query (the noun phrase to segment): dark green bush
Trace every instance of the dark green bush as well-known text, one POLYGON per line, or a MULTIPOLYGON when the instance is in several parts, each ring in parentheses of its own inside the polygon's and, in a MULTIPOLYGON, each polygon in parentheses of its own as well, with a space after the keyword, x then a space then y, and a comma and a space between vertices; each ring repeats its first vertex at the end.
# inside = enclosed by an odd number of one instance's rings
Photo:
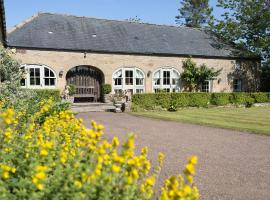
POLYGON ((189 93, 189 98, 190 96, 189 100, 190 98, 189 105, 191 107, 207 107, 210 103, 211 98, 211 94, 209 93, 189 93))
POLYGON ((222 106, 227 105, 231 103, 230 98, 231 100, 231 96, 232 94, 230 93, 212 93, 211 98, 211 102, 209 102, 213 105, 222 106))
POLYGON ((132 102, 136 109, 135 110, 141 109, 150 110, 156 109, 156 107, 161 107, 173 111, 179 108, 184 107, 208 107, 209 104, 214 105, 221 106, 230 104, 241 105, 245 105, 246 107, 250 107, 256 102, 261 103, 266 102, 270 102, 270 93, 243 93, 238 92, 236 93, 178 93, 162 93, 140 94, 134 94, 132 98, 132 102))
POLYGON ((252 99, 253 97, 256 103, 262 103, 270 101, 269 100, 269 96, 268 95, 270 94, 266 93, 258 92, 260 93, 252 93, 252 99))
POLYGON ((171 100, 176 107, 176 108, 187 107, 189 106, 190 98, 190 97, 189 93, 172 93, 171 96, 171 100))
POLYGON ((141 107, 143 109, 149 110, 153 110, 155 108, 156 104, 156 99, 155 95, 157 94, 151 93, 147 94, 147 93, 145 94, 134 94, 132 98, 132 103, 136 105, 141 107))
POLYGON ((112 90, 111 84, 102 84, 102 94, 110 94, 112 90))
POLYGON ((161 106, 163 108, 168 109, 170 105, 171 101, 171 97, 170 93, 166 93, 162 92, 160 93, 156 93, 155 96, 155 106, 161 106))
POLYGON ((239 92, 235 92, 234 94, 233 92, 230 98, 231 103, 239 105, 244 104, 246 104, 247 101, 250 101, 251 95, 250 93, 239 92))

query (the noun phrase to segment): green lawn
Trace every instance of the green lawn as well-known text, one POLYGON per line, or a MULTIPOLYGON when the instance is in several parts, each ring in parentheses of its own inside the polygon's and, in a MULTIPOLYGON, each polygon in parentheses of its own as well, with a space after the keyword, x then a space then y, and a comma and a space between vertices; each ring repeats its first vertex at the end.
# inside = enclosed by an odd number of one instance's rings
POLYGON ((246 131, 259 134, 270 135, 270 107, 253 107, 251 108, 191 108, 187 108, 181 109, 176 112, 159 111, 145 112, 139 112, 133 113, 136 115, 147 117, 176 121, 198 124, 209 126, 224 128, 246 131))

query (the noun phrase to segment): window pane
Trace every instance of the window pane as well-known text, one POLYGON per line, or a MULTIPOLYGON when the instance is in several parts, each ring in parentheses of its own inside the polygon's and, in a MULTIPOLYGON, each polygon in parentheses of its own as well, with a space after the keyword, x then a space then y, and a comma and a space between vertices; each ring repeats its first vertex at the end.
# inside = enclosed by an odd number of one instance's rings
POLYGON ((163 85, 170 85, 170 71, 163 71, 163 85))
POLYGON ((45 77, 49 77, 49 69, 47 68, 45 68, 45 77))
POLYGON ((154 82, 155 85, 160 85, 161 81, 160 80, 162 79, 155 79, 154 82))
POLYGON ((34 68, 30 68, 30 76, 33 77, 34 77, 34 73, 35 69, 34 68))
POLYGON ((40 75, 40 69, 39 68, 35 68, 35 76, 39 77, 40 75))
POLYGON ((145 79, 141 78, 136 78, 136 85, 143 85, 143 80, 145 79))
POLYGON ((49 78, 45 78, 45 85, 48 86, 50 85, 50 81, 49 78))
POLYGON ((35 85, 35 79, 34 78, 30 78, 30 85, 35 85))
POLYGON ((114 85, 122 85, 122 78, 115 78, 114 81, 114 85))
POLYGON ((50 77, 55 77, 55 76, 53 72, 53 71, 50 70, 50 77))
POLYGON ((36 78, 36 85, 40 85, 40 78, 36 78))
POLYGON ((50 81, 50 85, 53 86, 55 85, 55 78, 51 78, 50 81))

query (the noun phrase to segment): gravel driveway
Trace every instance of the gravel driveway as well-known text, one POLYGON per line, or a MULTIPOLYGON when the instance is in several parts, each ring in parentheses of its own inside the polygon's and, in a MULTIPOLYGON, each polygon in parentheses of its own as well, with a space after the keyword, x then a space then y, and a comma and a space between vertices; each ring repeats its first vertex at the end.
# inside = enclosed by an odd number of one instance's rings
POLYGON ((250 200, 270 200, 270 137, 251 134, 227 130, 180 123, 145 118, 133 116, 125 113, 118 114, 112 113, 82 113, 77 116, 83 118, 86 126, 90 127, 90 121, 93 119, 99 123, 105 125, 105 137, 110 139, 114 136, 118 136, 122 140, 126 138, 126 134, 132 132, 136 134, 136 144, 138 148, 149 146, 149 157, 153 162, 157 161, 158 152, 163 152, 165 155, 165 163, 159 181, 160 185, 167 176, 175 174, 183 169, 187 157, 194 154, 199 157, 199 162, 195 181, 200 191, 201 199, 214 200, 228 200, 233 199, 250 200))

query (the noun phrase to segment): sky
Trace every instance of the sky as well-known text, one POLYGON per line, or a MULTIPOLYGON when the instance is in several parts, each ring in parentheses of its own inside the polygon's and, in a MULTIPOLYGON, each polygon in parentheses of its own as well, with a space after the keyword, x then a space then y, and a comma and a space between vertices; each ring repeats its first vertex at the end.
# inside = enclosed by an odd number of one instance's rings
MULTIPOLYGON (((181 0, 5 0, 6 20, 8 29, 32 16, 38 12, 46 12, 66 14, 81 16, 88 16, 100 18, 122 20, 137 16, 144 22, 158 24, 175 25, 175 17, 178 13, 178 9, 180 5, 181 0)), ((210 0, 210 4, 214 9, 214 16, 219 17, 222 11, 220 8, 216 8, 216 0, 210 0)))

